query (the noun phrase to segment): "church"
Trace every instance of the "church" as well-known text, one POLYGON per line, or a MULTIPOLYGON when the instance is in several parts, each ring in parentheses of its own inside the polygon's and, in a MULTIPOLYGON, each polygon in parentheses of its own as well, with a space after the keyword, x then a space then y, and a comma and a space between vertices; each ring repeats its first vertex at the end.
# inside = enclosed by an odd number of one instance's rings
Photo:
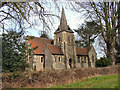
POLYGON ((27 36, 28 40, 26 41, 28 46, 28 47, 32 49, 32 54, 27 58, 29 58, 28 63, 29 61, 32 70, 41 71, 39 70, 50 69, 60 69, 77 68, 82 68, 87 67, 85 68, 93 67, 91 68, 95 67, 96 55, 96 54, 95 50, 93 46, 85 48, 81 48, 76 46, 75 42, 74 33, 67 24, 67 22, 64 10, 62 7, 62 12, 61 16, 60 25, 59 25, 57 30, 54 33, 54 40, 52 40, 44 38, 37 37, 31 36, 27 36))

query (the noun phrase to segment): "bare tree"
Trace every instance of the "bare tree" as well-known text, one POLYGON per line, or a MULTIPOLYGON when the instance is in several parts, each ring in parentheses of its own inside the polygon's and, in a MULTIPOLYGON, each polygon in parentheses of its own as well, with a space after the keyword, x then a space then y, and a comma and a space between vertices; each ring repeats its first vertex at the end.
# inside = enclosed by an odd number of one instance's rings
POLYGON ((35 26, 36 25, 40 26, 41 23, 42 25, 45 29, 46 30, 51 30, 50 26, 53 26, 54 21, 53 17, 55 17, 59 18, 59 16, 58 15, 51 12, 50 10, 52 7, 51 8, 51 3, 54 3, 52 2, 44 1, 40 0, 39 2, 0 2, 0 23, 6 27, 6 24, 9 28, 9 25, 7 25, 8 23, 8 21, 13 23, 14 24, 16 23, 15 27, 17 25, 18 25, 17 27, 23 30, 24 29, 35 26), (48 6, 50 7, 48 10, 48 6))
POLYGON ((115 48, 117 51, 117 58, 118 62, 120 62, 119 58, 120 60, 120 0, 119 2, 117 11, 118 15, 118 24, 117 28, 118 26, 117 37, 115 47, 115 48))
POLYGON ((72 8, 78 12, 85 12, 85 15, 88 15, 84 17, 86 17, 93 18, 91 19, 96 20, 96 18, 99 22, 99 24, 101 29, 100 33, 101 31, 101 36, 102 36, 106 44, 107 51, 106 55, 109 59, 113 60, 113 66, 115 63, 115 55, 114 51, 115 47, 115 43, 117 36, 117 29, 118 31, 117 27, 118 25, 117 21, 118 23, 118 17, 117 19, 118 15, 117 10, 118 6, 118 2, 87 2, 83 4, 83 2, 81 5, 81 3, 77 1, 78 2, 72 2, 72 8), (81 8, 83 9, 80 9, 81 8))

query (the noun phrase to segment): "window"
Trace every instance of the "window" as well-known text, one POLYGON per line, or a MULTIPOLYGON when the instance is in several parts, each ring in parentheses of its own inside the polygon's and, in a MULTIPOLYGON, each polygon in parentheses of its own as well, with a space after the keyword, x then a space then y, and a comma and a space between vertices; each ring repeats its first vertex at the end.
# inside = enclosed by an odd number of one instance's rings
POLYGON ((59 57, 59 63, 61 60, 60 59, 62 58, 59 57))
POLYGON ((81 57, 82 62, 83 61, 83 57, 81 57))
POLYGON ((41 62, 43 62, 43 57, 41 57, 41 62))
POLYGON ((92 60, 94 63, 94 56, 92 54, 92 60))
POLYGON ((81 57, 81 63, 83 63, 83 57, 81 57))
POLYGON ((80 63, 80 57, 78 55, 78 63, 80 63))
POLYGON ((70 37, 68 37, 68 42, 70 42, 70 37))
POLYGON ((52 39, 51 44, 54 45, 54 41, 52 39))
POLYGON ((36 71, 36 64, 34 67, 34 71, 36 71))
POLYGON ((58 38, 58 42, 61 42, 60 37, 58 38))
POLYGON ((84 57, 84 63, 86 63, 86 57, 84 57))

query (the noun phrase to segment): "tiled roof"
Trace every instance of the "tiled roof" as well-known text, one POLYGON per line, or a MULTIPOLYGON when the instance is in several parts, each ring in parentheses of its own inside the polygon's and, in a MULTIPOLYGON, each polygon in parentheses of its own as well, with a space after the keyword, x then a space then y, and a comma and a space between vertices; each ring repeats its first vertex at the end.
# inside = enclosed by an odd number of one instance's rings
POLYGON ((60 46, 54 45, 48 45, 48 47, 51 53, 54 54, 63 54, 61 50, 60 46))
POLYGON ((44 54, 44 50, 45 50, 47 44, 50 44, 54 41, 49 39, 37 37, 31 36, 27 36, 28 39, 35 54, 44 54), (33 49, 36 48, 35 50, 33 49))
POLYGON ((84 48, 76 47, 76 54, 79 55, 88 55, 89 49, 90 48, 84 48))
MULTIPOLYGON (((28 38, 32 48, 35 54, 44 54, 44 52, 46 48, 47 44, 48 46, 48 47, 51 53, 54 54, 63 54, 63 52, 61 50, 60 46, 54 45, 49 45, 53 43, 53 40, 48 39, 44 38, 37 37, 31 36, 27 36, 27 38, 28 38)), ((88 55, 89 48, 84 48, 76 47, 76 54, 79 55, 88 55)))

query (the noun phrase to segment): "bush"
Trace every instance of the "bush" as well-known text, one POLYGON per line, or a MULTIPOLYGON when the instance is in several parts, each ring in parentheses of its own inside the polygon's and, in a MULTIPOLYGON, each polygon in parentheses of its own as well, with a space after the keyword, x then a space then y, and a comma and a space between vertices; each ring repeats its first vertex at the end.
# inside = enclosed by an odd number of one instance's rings
POLYGON ((106 58, 100 58, 100 59, 96 61, 95 66, 98 67, 104 67, 112 65, 112 61, 110 59, 106 58))

